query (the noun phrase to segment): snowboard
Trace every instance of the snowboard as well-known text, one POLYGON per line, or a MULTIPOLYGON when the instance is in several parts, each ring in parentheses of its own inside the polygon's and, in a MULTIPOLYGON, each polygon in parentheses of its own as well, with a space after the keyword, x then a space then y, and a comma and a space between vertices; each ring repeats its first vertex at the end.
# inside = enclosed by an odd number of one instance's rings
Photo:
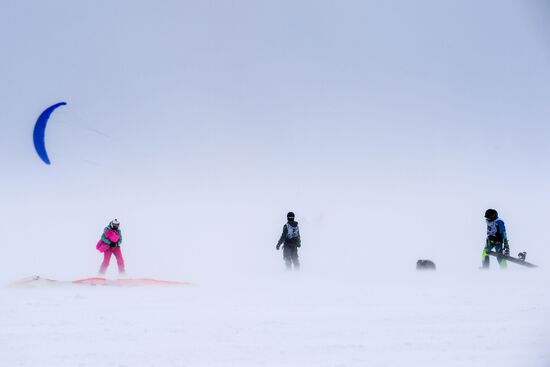
POLYGON ((489 255, 499 258, 501 258, 513 263, 532 268, 538 267, 537 266, 533 264, 526 261, 525 260, 525 253, 520 253, 520 255, 524 255, 519 257, 521 258, 517 258, 499 253, 494 251, 489 251, 488 254, 489 255))

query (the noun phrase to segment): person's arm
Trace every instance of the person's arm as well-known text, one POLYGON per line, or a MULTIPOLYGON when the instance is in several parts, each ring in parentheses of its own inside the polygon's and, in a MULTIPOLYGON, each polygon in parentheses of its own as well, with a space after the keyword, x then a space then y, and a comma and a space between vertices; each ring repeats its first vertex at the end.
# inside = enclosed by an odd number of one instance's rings
POLYGON ((499 233, 501 234, 503 243, 503 250, 505 254, 509 254, 509 245, 507 237, 505 225, 503 221, 502 220, 497 223, 499 233))
POLYGON ((499 229, 499 233, 500 232, 502 236, 503 242, 507 243, 508 242, 505 225, 503 221, 499 221, 498 225, 499 229))
POLYGON ((286 224, 283 228, 282 234, 277 244, 277 248, 278 247, 282 244, 283 244, 286 238, 288 233, 287 227, 286 224))

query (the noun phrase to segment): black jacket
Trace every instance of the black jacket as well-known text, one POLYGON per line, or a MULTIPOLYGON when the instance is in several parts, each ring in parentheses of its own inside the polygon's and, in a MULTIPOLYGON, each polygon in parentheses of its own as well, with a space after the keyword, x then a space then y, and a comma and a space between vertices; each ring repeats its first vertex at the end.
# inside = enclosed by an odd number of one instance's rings
MULTIPOLYGON (((288 232, 287 225, 285 224, 283 228, 283 231, 281 236, 278 242, 278 245, 284 244, 290 246, 301 246, 301 240, 300 235, 298 232, 298 236, 290 239, 287 238, 288 232)), ((288 221, 288 224, 294 228, 298 227, 298 222, 294 221, 288 221)))

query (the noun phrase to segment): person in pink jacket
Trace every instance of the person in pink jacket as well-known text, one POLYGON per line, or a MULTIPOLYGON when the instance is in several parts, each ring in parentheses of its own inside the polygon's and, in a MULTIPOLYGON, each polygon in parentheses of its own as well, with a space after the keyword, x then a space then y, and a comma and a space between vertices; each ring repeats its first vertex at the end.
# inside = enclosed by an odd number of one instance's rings
POLYGON ((99 275, 104 275, 109 265, 111 256, 114 255, 117 261, 119 274, 125 275, 125 265, 120 246, 122 242, 122 238, 120 228, 119 230, 120 222, 114 218, 104 230, 101 238, 96 247, 101 252, 104 254, 104 258, 99 270, 99 275))

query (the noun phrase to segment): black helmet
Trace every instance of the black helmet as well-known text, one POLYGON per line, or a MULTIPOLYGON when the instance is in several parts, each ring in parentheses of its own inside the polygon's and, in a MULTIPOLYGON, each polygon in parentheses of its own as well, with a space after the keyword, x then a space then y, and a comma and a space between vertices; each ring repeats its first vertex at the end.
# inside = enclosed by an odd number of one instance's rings
POLYGON ((292 212, 288 212, 287 215, 287 219, 290 220, 294 220, 295 218, 295 214, 292 212))
POLYGON ((498 218, 498 212, 494 209, 487 209, 485 213, 485 217, 487 220, 492 221, 498 218))

